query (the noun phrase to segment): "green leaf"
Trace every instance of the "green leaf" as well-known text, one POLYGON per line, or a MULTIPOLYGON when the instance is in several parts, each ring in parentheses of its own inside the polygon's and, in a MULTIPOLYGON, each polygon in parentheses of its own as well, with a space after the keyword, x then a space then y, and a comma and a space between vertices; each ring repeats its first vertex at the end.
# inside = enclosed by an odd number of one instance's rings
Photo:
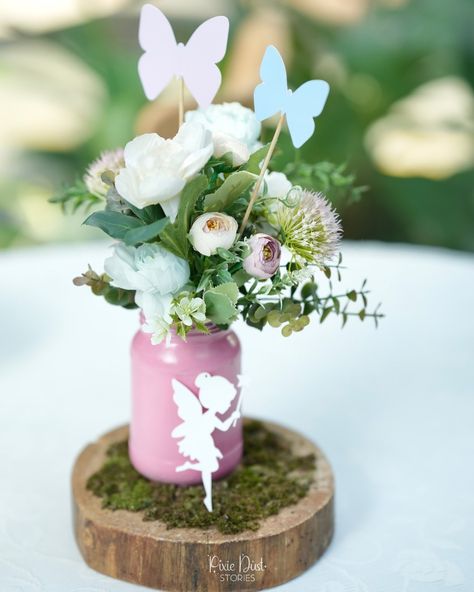
POLYGON ((157 237, 169 223, 169 218, 162 218, 150 224, 133 229, 126 232, 123 238, 124 241, 127 245, 132 246, 149 241, 157 237))
POLYGON ((243 165, 242 165, 240 170, 244 170, 258 175, 260 172, 260 164, 265 158, 268 152, 270 146, 270 142, 252 153, 248 161, 243 165))
POLYGON ((206 212, 211 211, 223 211, 228 207, 239 197, 253 185, 257 179, 257 175, 247 171, 242 170, 229 175, 221 186, 213 193, 207 195, 204 200, 204 209, 206 212))
POLYGON ((64 188, 63 192, 50 198, 48 201, 54 204, 59 204, 65 212, 75 213, 79 209, 83 207, 86 211, 95 205, 104 201, 103 199, 89 192, 83 180, 78 180, 74 185, 64 188))
POLYGON ((237 318, 238 311, 227 296, 209 291, 204 294, 204 298, 206 306, 206 312, 208 319, 218 325, 227 325, 237 318))
POLYGON ((237 270, 232 276, 234 283, 239 287, 244 285, 251 277, 245 270, 241 269, 237 270))
POLYGON ((104 291, 103 295, 106 301, 111 304, 128 308, 137 308, 137 305, 135 303, 135 291, 126 290, 114 287, 109 285, 107 290, 104 291))
POLYGON ((215 293, 226 295, 233 304, 236 304, 239 297, 239 291, 237 285, 233 282, 228 282, 215 287, 208 291, 215 293))
POLYGON ((320 323, 323 323, 324 321, 332 311, 334 307, 330 306, 325 308, 324 309, 320 318, 320 323))
POLYGON ((215 287, 208 290, 204 293, 204 299, 206 306, 206 315, 211 321, 218 325, 227 325, 237 318, 238 312, 236 304, 239 294, 238 288, 232 281, 215 287))
POLYGON ((82 224, 99 228, 113 238, 122 239, 129 230, 143 226, 143 222, 137 218, 113 211, 109 211, 105 210, 92 213, 82 224))
POLYGON ((314 282, 310 281, 303 285, 303 286, 301 290, 301 296, 304 300, 309 299, 309 298, 315 296, 313 295, 317 293, 317 286, 314 282))
POLYGON ((254 313, 254 317, 256 321, 260 321, 267 317, 267 311, 264 307, 259 305, 257 309, 256 309, 254 313))
POLYGON ((229 263, 235 263, 240 261, 240 257, 238 256, 234 253, 228 250, 221 247, 216 248, 216 253, 220 258, 229 263))
POLYGON ((346 294, 347 298, 353 302, 355 302, 357 299, 357 292, 354 290, 352 290, 346 294))
POLYGON ((124 200, 127 205, 132 212, 146 224, 151 224, 157 220, 165 217, 164 213, 160 205, 151 205, 141 209, 134 206, 125 200, 124 200))
POLYGON ((202 193, 208 185, 208 181, 206 175, 200 175, 189 182, 183 190, 181 195, 180 204, 176 220, 173 224, 169 224, 159 233, 162 244, 166 248, 171 252, 180 257, 187 259, 189 248, 188 233, 193 212, 197 201, 202 193))

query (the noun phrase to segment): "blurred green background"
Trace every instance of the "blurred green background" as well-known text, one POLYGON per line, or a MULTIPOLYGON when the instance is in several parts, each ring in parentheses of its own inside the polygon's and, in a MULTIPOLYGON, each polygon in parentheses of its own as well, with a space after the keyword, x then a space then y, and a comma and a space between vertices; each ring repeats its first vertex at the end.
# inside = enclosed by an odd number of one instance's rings
MULTIPOLYGON (((199 22, 215 14, 226 14, 231 20, 230 48, 222 65, 224 82, 217 100, 239 100, 251 106, 260 61, 267 43, 278 45, 286 60, 292 86, 314 77, 328 80, 333 88, 325 111, 317 123, 317 132, 303 149, 304 159, 346 162, 349 170, 357 173, 358 184, 370 186, 360 203, 340 206, 346 237, 438 245, 463 250, 474 251, 474 86, 473 3, 469 0, 286 0, 269 2, 246 0, 169 0, 155 3, 171 18, 179 39, 185 41, 199 22)), ((92 229, 80 228, 81 214, 65 218, 48 200, 65 183, 74 181, 102 150, 123 145, 137 133, 154 130, 173 135, 176 122, 176 90, 172 85, 155 104, 146 103, 135 68, 140 52, 137 41, 138 14, 141 3, 124 0, 8 0, 0 8, 0 249, 7 249, 22 245, 86 239, 94 235, 92 229)))

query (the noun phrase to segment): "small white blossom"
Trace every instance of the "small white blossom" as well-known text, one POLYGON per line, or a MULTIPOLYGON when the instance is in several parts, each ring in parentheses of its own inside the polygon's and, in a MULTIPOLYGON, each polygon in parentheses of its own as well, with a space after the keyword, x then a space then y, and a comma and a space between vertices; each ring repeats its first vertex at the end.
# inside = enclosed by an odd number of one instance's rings
POLYGON ((201 323, 206 322, 206 313, 205 315, 206 307, 204 301, 200 298, 196 297, 192 298, 188 296, 183 296, 172 305, 170 313, 177 316, 182 323, 188 327, 191 327, 195 321, 201 323))
POLYGON ((151 342, 153 345, 157 345, 161 343, 165 338, 168 342, 171 335, 171 324, 165 318, 155 315, 146 321, 142 328, 144 332, 151 333, 151 342))

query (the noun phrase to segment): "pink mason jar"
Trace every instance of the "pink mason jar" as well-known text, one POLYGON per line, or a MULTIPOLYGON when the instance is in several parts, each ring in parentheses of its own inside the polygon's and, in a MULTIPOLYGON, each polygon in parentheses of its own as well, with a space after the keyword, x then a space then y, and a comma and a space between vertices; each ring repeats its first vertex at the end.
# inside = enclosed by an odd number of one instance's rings
MULTIPOLYGON (((183 456, 179 441, 171 435, 184 420, 178 414, 178 408, 174 399, 173 381, 178 381, 197 398, 200 394, 195 382, 199 375, 219 376, 221 382, 234 385, 236 394, 225 414, 215 416, 224 423, 239 406, 240 392, 238 375, 241 371, 241 351, 239 339, 233 330, 222 330, 211 326, 209 335, 190 331, 186 342, 173 333, 170 343, 152 344, 149 333, 138 330, 132 342, 131 352, 132 372, 132 414, 130 427, 129 448, 130 459, 136 470, 151 480, 184 485, 201 483, 201 473, 195 470, 183 470, 183 466, 190 458, 183 456)), ((231 472, 240 462, 243 449, 242 418, 232 422, 226 432, 214 429, 212 436, 215 446, 220 452, 217 471, 211 473, 214 480, 231 472)), ((222 398, 229 395, 223 392, 222 398)))

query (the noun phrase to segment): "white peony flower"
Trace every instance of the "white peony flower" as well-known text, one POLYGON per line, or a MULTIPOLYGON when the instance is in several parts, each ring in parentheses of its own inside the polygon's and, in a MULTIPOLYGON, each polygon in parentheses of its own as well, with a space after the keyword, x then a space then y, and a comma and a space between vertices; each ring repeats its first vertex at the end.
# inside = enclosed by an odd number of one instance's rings
POLYGON ((159 318, 168 322, 171 303, 173 295, 183 287, 189 279, 190 271, 188 262, 176 256, 157 244, 143 244, 137 248, 125 246, 122 242, 114 245, 114 254, 104 262, 104 270, 111 279, 111 285, 119 288, 136 291, 135 302, 142 309, 147 322, 159 318))
POLYGON ((154 133, 148 133, 137 137, 126 145, 124 152, 125 167, 118 174, 115 181, 117 192, 131 204, 140 209, 153 204, 160 204, 167 216, 174 222, 179 206, 180 194, 186 183, 202 169, 213 153, 212 133, 196 122, 182 124, 176 136, 172 139, 165 139, 154 133))
POLYGON ((261 125, 253 111, 236 102, 211 105, 206 109, 186 112, 185 122, 198 122, 212 132, 214 144, 214 156, 220 157, 227 153, 231 153, 234 166, 239 166, 248 160, 250 156, 260 145, 258 140, 261 130, 261 125))
POLYGON ((204 214, 197 218, 191 227, 189 234, 189 239, 194 249, 203 255, 207 256, 215 254, 217 248, 222 248, 227 249, 231 247, 235 240, 237 233, 238 225, 236 220, 232 217, 222 213, 213 212, 204 214))

